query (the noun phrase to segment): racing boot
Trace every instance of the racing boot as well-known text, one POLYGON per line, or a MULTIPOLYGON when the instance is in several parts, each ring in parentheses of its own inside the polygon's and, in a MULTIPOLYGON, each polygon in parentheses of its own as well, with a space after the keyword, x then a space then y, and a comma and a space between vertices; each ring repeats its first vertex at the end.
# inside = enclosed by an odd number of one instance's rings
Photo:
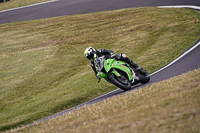
POLYGON ((124 57, 122 56, 121 60, 122 60, 129 64, 132 68, 136 70, 137 68, 139 71, 140 68, 138 64, 133 62, 130 58, 126 57, 124 57))
POLYGON ((146 76, 149 74, 141 67, 139 65, 136 69, 136 71, 138 71, 141 75, 146 76))
POLYGON ((147 74, 145 70, 136 63, 133 62, 130 58, 126 57, 126 61, 129 65, 130 63, 130 66, 134 69, 140 74, 146 76, 147 74))

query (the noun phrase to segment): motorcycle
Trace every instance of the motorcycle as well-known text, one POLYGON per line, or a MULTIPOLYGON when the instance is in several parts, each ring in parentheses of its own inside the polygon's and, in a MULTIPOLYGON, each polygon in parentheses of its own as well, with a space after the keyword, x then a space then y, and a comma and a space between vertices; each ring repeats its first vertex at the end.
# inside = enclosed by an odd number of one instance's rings
POLYGON ((101 56, 94 61, 95 65, 96 65, 97 75, 100 79, 103 78, 108 82, 111 83, 124 90, 128 90, 131 89, 132 86, 140 83, 144 84, 149 82, 150 80, 150 75, 144 69, 145 73, 146 74, 142 73, 142 74, 138 71, 131 67, 130 66, 130 65, 122 61, 119 61, 112 58, 106 58, 106 56, 101 56))

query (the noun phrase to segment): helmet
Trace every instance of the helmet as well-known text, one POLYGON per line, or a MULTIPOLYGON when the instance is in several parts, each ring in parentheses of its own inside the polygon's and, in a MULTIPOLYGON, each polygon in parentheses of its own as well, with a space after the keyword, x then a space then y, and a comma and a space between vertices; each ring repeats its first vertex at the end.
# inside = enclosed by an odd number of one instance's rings
POLYGON ((94 48, 90 47, 86 48, 86 49, 84 53, 85 56, 90 60, 95 59, 97 57, 96 50, 94 48))

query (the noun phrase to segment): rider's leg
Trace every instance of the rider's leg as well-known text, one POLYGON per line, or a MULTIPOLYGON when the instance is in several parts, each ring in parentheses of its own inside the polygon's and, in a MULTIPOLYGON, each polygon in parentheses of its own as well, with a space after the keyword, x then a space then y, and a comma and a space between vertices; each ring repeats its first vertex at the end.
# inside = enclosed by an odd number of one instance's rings
POLYGON ((135 69, 139 67, 140 66, 136 63, 135 63, 129 58, 124 54, 122 53, 118 54, 114 54, 116 55, 114 57, 118 60, 124 61, 125 62, 129 64, 130 64, 131 67, 135 68, 135 69))
POLYGON ((124 54, 122 53, 118 54, 115 54, 115 58, 119 60, 123 61, 129 64, 130 64, 131 67, 134 68, 142 74, 145 74, 146 76, 146 74, 145 70, 136 63, 134 62, 124 54))

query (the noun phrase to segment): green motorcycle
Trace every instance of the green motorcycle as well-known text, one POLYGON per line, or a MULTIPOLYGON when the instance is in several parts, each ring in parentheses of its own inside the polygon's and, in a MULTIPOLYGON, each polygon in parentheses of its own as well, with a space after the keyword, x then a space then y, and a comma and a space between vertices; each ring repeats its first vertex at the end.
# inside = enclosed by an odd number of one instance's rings
POLYGON ((99 78, 103 78, 110 83, 111 83, 124 90, 128 90, 132 88, 130 87, 139 83, 143 83, 141 84, 148 83, 150 80, 150 76, 145 70, 145 74, 141 74, 130 66, 130 65, 122 61, 118 61, 114 59, 108 58, 108 59, 104 56, 102 56, 94 60, 95 66, 96 64, 97 75, 99 78))

